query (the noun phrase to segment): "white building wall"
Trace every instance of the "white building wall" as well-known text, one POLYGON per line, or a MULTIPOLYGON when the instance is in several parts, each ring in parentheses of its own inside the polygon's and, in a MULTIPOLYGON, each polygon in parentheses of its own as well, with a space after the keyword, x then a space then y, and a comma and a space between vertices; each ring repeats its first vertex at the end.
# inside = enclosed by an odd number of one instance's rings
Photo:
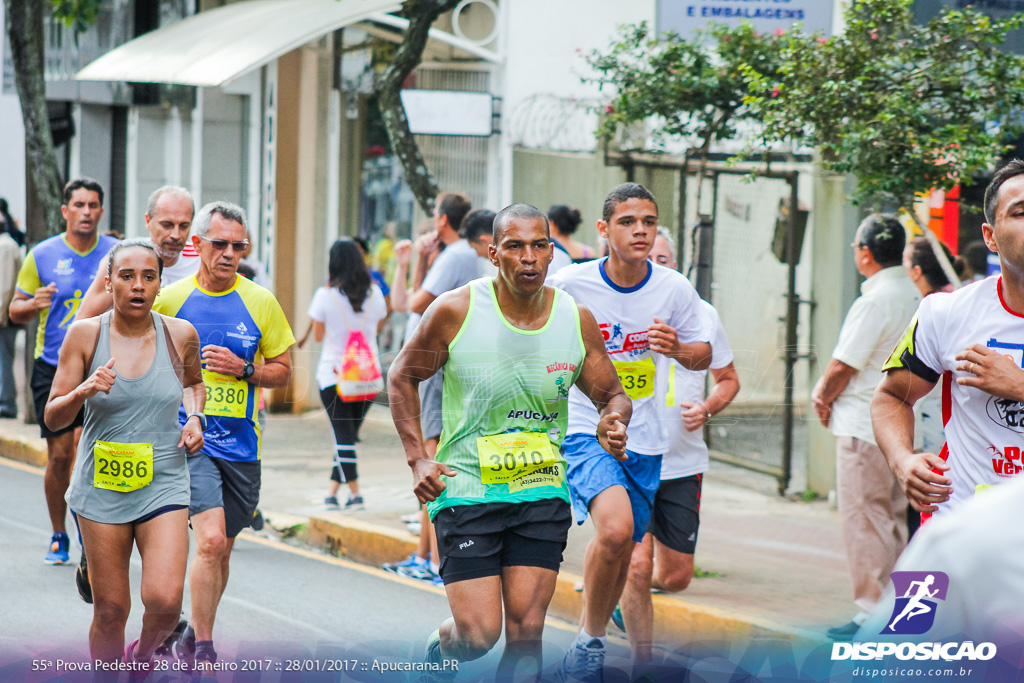
MULTIPOLYGON (((26 213, 25 155, 24 144, 24 130, 19 99, 14 91, 13 78, 8 85, 10 90, 4 88, 0 93, 0 142, 0 196, 7 199, 11 215, 24 225, 26 213)), ((0 72, 7 71, 1 67, 11 58, 7 52, 7 40, 0 36, 0 72)), ((5 26, 5 3, 0 3, 0 27, 5 26)))

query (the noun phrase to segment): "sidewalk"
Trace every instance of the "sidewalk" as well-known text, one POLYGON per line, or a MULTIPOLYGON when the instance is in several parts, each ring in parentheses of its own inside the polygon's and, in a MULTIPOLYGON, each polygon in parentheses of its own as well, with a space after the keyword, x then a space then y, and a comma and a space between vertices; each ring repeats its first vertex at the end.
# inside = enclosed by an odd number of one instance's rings
MULTIPOLYGON (((855 611, 839 527, 839 515, 824 502, 802 503, 776 497, 774 479, 712 461, 703 489, 701 524, 696 562, 700 569, 719 574, 711 578, 695 578, 688 589, 679 595, 655 595, 656 628, 663 639, 734 638, 777 636, 824 640, 824 629, 847 622, 855 611)), ((326 511, 323 505, 333 448, 333 435, 323 410, 296 416, 271 414, 264 437, 261 508, 271 524, 309 523, 307 538, 313 544, 370 564, 405 558, 414 547, 416 538, 407 531, 399 516, 417 510, 408 467, 387 408, 374 405, 362 427, 359 449, 360 482, 367 509, 347 514, 326 511)), ((584 550, 593 530, 589 523, 572 529, 551 614, 573 622, 579 614, 579 596, 571 587, 582 574, 584 550)), ((40 465, 45 462, 45 446, 35 426, 0 418, 0 456, 40 465)))

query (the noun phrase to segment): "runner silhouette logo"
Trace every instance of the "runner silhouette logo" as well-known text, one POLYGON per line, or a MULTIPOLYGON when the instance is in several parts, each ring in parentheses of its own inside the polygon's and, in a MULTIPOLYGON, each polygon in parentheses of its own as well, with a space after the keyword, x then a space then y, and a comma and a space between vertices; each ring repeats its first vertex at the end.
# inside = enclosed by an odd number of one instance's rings
POLYGON ((919 635, 927 632, 933 626, 939 601, 946 599, 949 583, 948 577, 945 573, 936 571, 901 571, 890 574, 894 587, 896 596, 894 608, 887 625, 880 633, 885 634, 919 635))

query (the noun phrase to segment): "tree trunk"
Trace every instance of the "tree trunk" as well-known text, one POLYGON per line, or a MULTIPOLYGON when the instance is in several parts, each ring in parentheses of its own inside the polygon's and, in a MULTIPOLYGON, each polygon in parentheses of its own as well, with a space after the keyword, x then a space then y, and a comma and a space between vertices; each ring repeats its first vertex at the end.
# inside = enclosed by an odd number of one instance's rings
POLYGON ((25 228, 27 244, 32 245, 58 232, 61 226, 62 185, 52 138, 46 99, 46 86, 44 74, 45 45, 44 40, 44 22, 51 5, 39 0, 5 0, 7 28, 15 74, 15 81, 21 105, 26 139, 26 162, 33 181, 28 185, 34 190, 28 199, 41 208, 45 219, 43 223, 27 222, 25 228))
POLYGON ((438 189, 420 151, 409 125, 400 97, 402 86, 409 75, 419 65, 428 37, 428 31, 435 20, 443 13, 452 10, 460 0, 405 0, 401 14, 410 22, 404 34, 403 39, 390 64, 381 75, 375 86, 381 113, 393 151, 401 163, 407 182, 421 207, 428 215, 432 213, 438 189))

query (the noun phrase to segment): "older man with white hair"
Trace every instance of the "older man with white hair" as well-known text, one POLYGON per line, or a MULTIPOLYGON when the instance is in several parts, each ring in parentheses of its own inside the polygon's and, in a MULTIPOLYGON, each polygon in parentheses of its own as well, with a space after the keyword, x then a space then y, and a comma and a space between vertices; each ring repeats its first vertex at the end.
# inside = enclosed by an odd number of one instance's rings
MULTIPOLYGON (((189 248, 188 239, 195 211, 193 199, 186 188, 174 186, 163 186, 154 191, 149 197, 145 219, 151 242, 156 245, 163 261, 162 285, 166 286, 195 275, 199 271, 200 260, 195 250, 189 248)), ((112 307, 112 294, 106 290, 104 279, 107 270, 105 260, 100 267, 77 312, 76 319, 83 319, 104 313, 112 307)))

